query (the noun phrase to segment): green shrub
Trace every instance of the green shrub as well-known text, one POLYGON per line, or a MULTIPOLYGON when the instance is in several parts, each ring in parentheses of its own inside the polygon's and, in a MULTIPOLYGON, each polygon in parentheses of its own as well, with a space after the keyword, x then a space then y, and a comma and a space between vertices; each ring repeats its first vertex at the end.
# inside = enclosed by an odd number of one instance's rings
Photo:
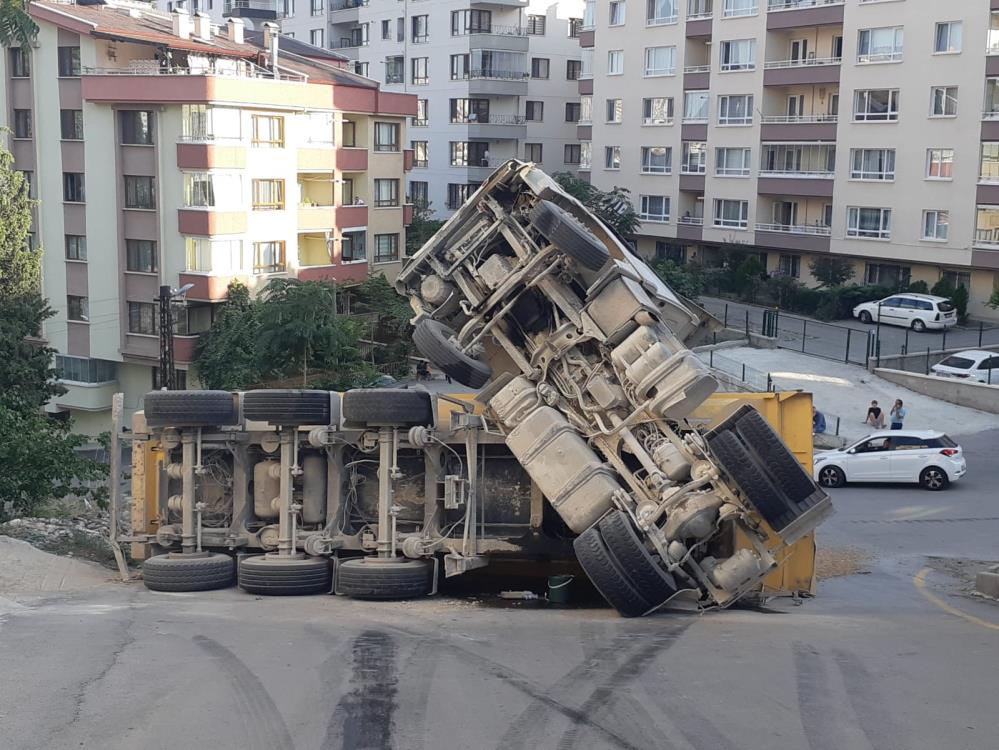
POLYGON ((929 292, 929 288, 927 282, 923 280, 919 280, 912 283, 908 286, 907 292, 913 293, 928 294, 929 292))
POLYGON ((967 317, 967 309, 969 301, 969 294, 967 288, 963 285, 958 285, 950 297, 957 311, 959 321, 964 322, 967 317))

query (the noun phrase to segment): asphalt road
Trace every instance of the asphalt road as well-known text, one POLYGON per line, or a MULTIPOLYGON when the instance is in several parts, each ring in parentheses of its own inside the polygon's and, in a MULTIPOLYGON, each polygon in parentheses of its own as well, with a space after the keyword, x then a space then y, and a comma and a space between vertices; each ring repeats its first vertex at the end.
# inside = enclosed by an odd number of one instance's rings
POLYGON ((199 594, 157 594, 133 584, 109 583, 82 591, 8 596, 19 604, 0 617, 0 746, 5 750, 155 748, 351 750, 635 748, 665 750, 993 750, 999 746, 996 699, 999 688, 999 606, 965 596, 959 559, 999 560, 999 509, 994 488, 999 484, 995 431, 963 438, 970 468, 968 477, 942 494, 904 487, 848 487, 834 492, 838 513, 819 531, 820 548, 852 548, 865 558, 861 574, 829 579, 801 606, 779 599, 764 607, 698 615, 669 613, 627 621, 604 609, 501 608, 449 598, 390 604, 362 603, 326 596, 263 599, 232 590, 199 594))
MULTIPOLYGON (((829 358, 861 364, 865 364, 869 335, 874 335, 879 326, 850 319, 833 321, 831 324, 798 315, 781 312, 778 318, 778 340, 782 346, 829 358)), ((980 332, 978 326, 954 327, 946 332, 930 331, 919 333, 897 326, 881 325, 880 329, 881 351, 882 356, 896 355, 905 351, 911 353, 958 348, 975 349, 981 345, 999 345, 999 326, 987 326, 980 332)), ((760 333, 763 329, 763 307, 713 298, 701 298, 701 304, 730 327, 741 330, 745 328, 747 317, 751 332, 760 333)))

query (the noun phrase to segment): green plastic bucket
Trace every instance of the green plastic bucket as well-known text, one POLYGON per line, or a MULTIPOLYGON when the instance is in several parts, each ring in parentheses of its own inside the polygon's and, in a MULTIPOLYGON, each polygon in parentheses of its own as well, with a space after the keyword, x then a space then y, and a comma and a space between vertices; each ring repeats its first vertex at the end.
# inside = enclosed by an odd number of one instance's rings
POLYGON ((569 602, 571 598, 570 593, 570 586, 574 578, 574 575, 553 575, 548 578, 548 598, 551 603, 560 604, 565 604, 569 602))

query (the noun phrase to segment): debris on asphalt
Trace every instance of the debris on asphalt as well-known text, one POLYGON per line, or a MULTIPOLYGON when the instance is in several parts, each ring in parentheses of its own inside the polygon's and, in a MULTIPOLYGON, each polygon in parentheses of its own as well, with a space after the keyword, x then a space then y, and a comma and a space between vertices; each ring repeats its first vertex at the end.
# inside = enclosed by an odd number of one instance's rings
POLYGON ((873 559, 873 555, 868 551, 854 547, 819 547, 816 552, 816 578, 823 579, 869 573, 868 565, 873 559))

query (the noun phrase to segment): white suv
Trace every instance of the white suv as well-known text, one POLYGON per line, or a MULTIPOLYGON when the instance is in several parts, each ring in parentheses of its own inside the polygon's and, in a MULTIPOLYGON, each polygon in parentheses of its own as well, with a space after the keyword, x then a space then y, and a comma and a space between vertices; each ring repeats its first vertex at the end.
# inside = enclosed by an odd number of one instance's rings
POLYGON ((967 468, 961 447, 947 435, 937 431, 893 430, 873 433, 845 448, 817 453, 814 458, 814 478, 823 487, 839 487, 848 482, 905 482, 918 483, 928 490, 940 490, 963 476, 967 468))
POLYGON ((877 322, 911 328, 918 332, 930 329, 943 329, 956 325, 958 321, 956 308, 950 300, 937 296, 909 293, 904 293, 891 296, 882 300, 863 303, 854 308, 853 316, 865 323, 877 322))

